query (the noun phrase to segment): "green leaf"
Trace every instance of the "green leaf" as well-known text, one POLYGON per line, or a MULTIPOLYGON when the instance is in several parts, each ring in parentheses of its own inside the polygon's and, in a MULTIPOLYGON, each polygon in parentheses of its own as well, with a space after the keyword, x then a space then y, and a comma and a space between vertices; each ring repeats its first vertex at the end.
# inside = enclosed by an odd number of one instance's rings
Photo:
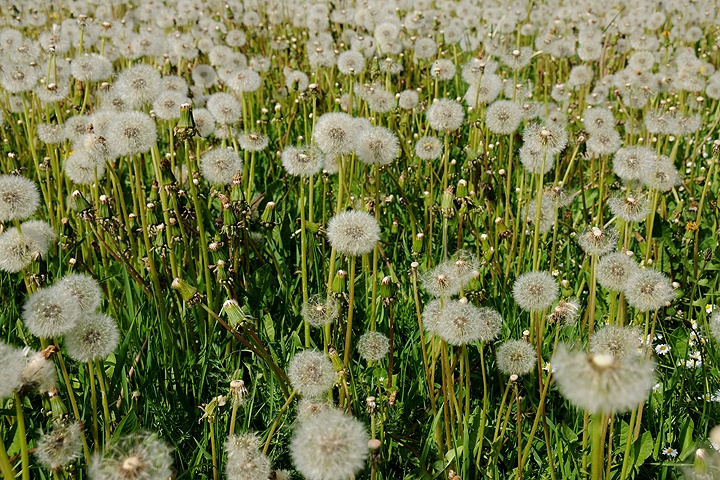
POLYGON ((138 428, 138 420, 135 413, 132 409, 120 422, 117 427, 113 435, 112 443, 115 443, 121 436, 129 434, 135 432, 138 428))
POLYGON ((639 439, 635 443, 633 446, 634 453, 633 457, 635 458, 634 462, 634 466, 637 467, 641 466, 645 461, 652 453, 654 444, 651 432, 646 430, 639 439))

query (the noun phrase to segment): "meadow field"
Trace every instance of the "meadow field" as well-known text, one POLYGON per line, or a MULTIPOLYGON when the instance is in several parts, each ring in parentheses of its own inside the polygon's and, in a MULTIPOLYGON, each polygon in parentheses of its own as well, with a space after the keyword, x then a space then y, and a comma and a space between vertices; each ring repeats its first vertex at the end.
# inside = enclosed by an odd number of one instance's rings
POLYGON ((4 479, 169 480, 523 479, 532 480, 720 479, 720 355, 718 161, 720 154, 720 7, 716 0, 136 0, 0 1, 0 473, 4 479))

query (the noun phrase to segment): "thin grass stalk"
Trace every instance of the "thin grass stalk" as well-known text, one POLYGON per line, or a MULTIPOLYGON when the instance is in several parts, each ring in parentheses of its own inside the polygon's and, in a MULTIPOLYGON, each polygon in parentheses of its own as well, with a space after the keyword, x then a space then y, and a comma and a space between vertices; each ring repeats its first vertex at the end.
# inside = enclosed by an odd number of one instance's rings
POLYGON ((24 411, 22 403, 22 398, 20 394, 16 392, 14 395, 16 411, 17 435, 20 442, 21 459, 22 469, 22 480, 30 480, 29 463, 29 459, 26 428, 25 424, 24 411))

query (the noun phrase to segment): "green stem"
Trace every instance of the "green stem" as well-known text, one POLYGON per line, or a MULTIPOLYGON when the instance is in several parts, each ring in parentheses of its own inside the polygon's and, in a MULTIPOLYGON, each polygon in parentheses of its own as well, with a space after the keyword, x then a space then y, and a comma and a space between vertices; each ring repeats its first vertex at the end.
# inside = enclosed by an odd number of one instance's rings
POLYGON ((22 467, 22 480, 30 480, 29 463, 29 458, 27 440, 27 436, 24 415, 21 395, 16 392, 15 395, 16 419, 17 423, 17 433, 20 443, 22 467))
POLYGON ((288 408, 297 393, 297 390, 293 390, 280 410, 277 415, 272 425, 264 446, 263 450, 263 454, 266 455, 268 451, 271 440, 281 418, 283 414, 288 408))

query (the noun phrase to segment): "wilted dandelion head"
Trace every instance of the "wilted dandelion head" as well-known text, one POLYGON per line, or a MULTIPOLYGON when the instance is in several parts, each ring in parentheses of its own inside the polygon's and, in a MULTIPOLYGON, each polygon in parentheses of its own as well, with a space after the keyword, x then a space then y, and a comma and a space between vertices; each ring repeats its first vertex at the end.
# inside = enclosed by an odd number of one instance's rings
POLYGON ((116 321, 111 317, 101 313, 85 313, 81 318, 77 320, 74 327, 65 334, 65 341, 69 356, 79 362, 87 362, 104 359, 114 352, 118 344, 120 336, 116 321))
POLYGON ((112 443, 106 446, 104 455, 96 454, 92 457, 88 470, 90 478, 94 480, 165 480, 172 475, 172 448, 156 436, 143 431, 139 431, 129 435, 121 437, 112 443))
POLYGON ((603 413, 607 414, 624 413, 640 405, 647 397, 654 382, 653 364, 642 356, 635 358, 616 358, 607 354, 589 354, 579 351, 571 351, 562 343, 555 351, 552 361, 555 372, 554 377, 561 394, 577 408, 586 410, 591 414, 603 413))
POLYGON ((523 340, 508 340, 500 345, 497 350, 497 365, 499 370, 504 374, 509 376, 512 375, 522 376, 532 371, 536 364, 537 360, 537 355, 535 349, 527 342, 523 340))
POLYGON ((67 465, 73 461, 80 457, 82 444, 81 435, 82 435, 80 423, 55 422, 49 431, 41 435, 35 450, 35 455, 39 463, 50 470, 54 470, 67 465))
POLYGON ((331 156, 350 153, 355 149, 357 138, 357 125, 352 116, 345 113, 339 112, 332 112, 323 114, 319 117, 313 131, 313 139, 319 148, 327 155, 331 156))
POLYGON ((656 310, 669 304, 676 297, 675 292, 670 281, 663 273, 653 269, 637 269, 627 280, 624 291, 628 304, 642 312, 656 310))
POLYGON ((209 151, 202 155, 200 161, 200 169, 203 175, 210 183, 220 185, 226 185, 231 183, 236 173, 241 171, 243 167, 243 163, 236 151, 231 148, 218 148, 209 151))
POLYGON ((350 210, 339 213, 332 217, 328 223, 327 233, 330 244, 334 248, 340 253, 349 256, 357 256, 372 252, 380 238, 380 229, 376 219, 368 213, 361 211, 350 210))
POLYGON ((107 139, 113 150, 118 155, 131 155, 148 152, 157 139, 157 129, 154 121, 147 114, 137 111, 129 111, 125 112, 119 112, 110 123, 108 127, 107 139))
POLYGON ((82 313, 76 298, 72 296, 67 289, 59 285, 50 286, 38 290, 29 297, 25 303, 23 310, 23 320, 30 333, 41 338, 52 338, 61 336, 71 330, 82 313))
POLYGON ((368 454, 368 445, 369 437, 363 424, 349 415, 335 409, 329 409, 321 415, 313 416, 302 421, 297 424, 290 446, 291 457, 296 468, 307 480, 336 480, 352 478, 364 467, 368 454))
POLYGON ((522 309, 530 311, 541 311, 550 307, 557 298, 559 293, 559 288, 555 279, 550 273, 542 271, 531 271, 520 276, 515 282, 513 286, 513 295, 515 300, 522 309))
POLYGON ((340 311, 340 307, 338 303, 333 297, 329 297, 323 294, 316 294, 309 298, 307 302, 303 303, 301 310, 301 314, 304 320, 314 327, 318 327, 332 323, 338 318, 340 311))
POLYGON ((326 393, 335 386, 336 378, 336 374, 331 362, 324 353, 316 350, 308 349, 295 354, 288 367, 287 374, 293 387, 297 390, 299 394, 309 397, 317 397, 326 393))
POLYGON ((426 117, 430 127, 437 131, 454 131, 460 128, 463 124, 465 113, 461 104, 453 100, 444 98, 435 101, 429 106, 426 112, 426 117))
POLYGON ((379 126, 369 128, 362 131, 358 137, 356 147, 356 154, 359 160, 366 164, 382 166, 390 164, 400 153, 398 138, 395 134, 385 127, 379 126))
POLYGON ((5 222, 15 220, 23 220, 33 214, 38 208, 40 199, 36 184, 32 181, 24 177, 17 175, 0 175, 0 221, 5 222))
POLYGON ((100 306, 102 299, 102 291, 97 281, 89 275, 80 273, 72 273, 64 276, 56 283, 67 289, 71 296, 74 297, 83 313, 94 313, 100 306))
POLYGON ((575 324, 579 316, 580 301, 575 297, 571 298, 561 299, 548 316, 549 323, 561 323, 565 326, 570 326, 575 324))
POLYGON ((233 435, 228 437, 225 443, 225 451, 227 455, 227 460, 225 468, 226 474, 228 480, 267 480, 271 473, 271 464, 269 459, 264 455, 260 449, 261 440, 255 432, 248 432, 237 435, 233 435))
POLYGON ((588 255, 595 256, 601 256, 611 252, 616 248, 619 236, 616 230, 612 228, 602 229, 596 226, 591 227, 587 227, 578 235, 577 240, 579 245, 588 255))
POLYGON ((598 261, 596 272, 596 277, 599 284, 609 290, 620 291, 624 290, 629 277, 639 269, 637 263, 629 256, 624 252, 615 252, 604 256, 598 261))
POLYGON ((618 359, 622 359, 639 355, 642 344, 642 336, 640 330, 631 326, 606 325, 596 330, 590 338, 589 345, 590 354, 602 354, 609 355, 618 359))
POLYGON ((363 358, 368 361, 378 361, 383 359, 388 354, 389 348, 389 338, 380 332, 372 331, 368 331, 359 338, 357 345, 357 349, 361 356, 363 358))

